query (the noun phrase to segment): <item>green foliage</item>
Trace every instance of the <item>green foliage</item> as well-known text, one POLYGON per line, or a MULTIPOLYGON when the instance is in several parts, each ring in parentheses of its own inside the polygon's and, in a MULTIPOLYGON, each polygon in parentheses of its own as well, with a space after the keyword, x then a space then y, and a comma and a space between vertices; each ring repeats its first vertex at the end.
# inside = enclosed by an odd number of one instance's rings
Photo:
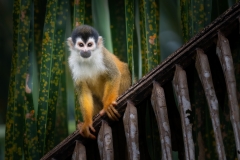
MULTIPOLYGON (((20 17, 18 32, 20 33, 18 34, 17 49, 16 55, 17 61, 17 70, 15 74, 15 82, 14 103, 15 103, 13 115, 14 119, 13 135, 14 137, 13 148, 13 158, 15 159, 19 159, 23 156, 21 151, 23 144, 22 138, 30 138, 27 136, 25 137, 24 131, 24 127, 27 123, 28 126, 29 124, 28 120, 26 124, 25 124, 24 119, 25 121, 25 115, 28 119, 27 115, 28 113, 27 108, 27 104, 30 105, 32 103, 28 104, 28 101, 25 101, 25 92, 27 92, 28 94, 26 82, 28 78, 27 70, 28 68, 28 53, 29 45, 28 47, 30 32, 30 24, 31 20, 30 17, 31 11, 30 13, 31 1, 29 0, 22 0, 20 4, 20 17)), ((29 152, 25 152, 26 155, 29 155, 29 152)), ((33 139, 28 139, 31 140, 33 139)))
POLYGON ((53 61, 54 40, 56 16, 57 12, 57 0, 48 0, 47 2, 46 9, 46 13, 43 33, 41 62, 40 77, 39 102, 38 100, 38 119, 37 117, 38 124, 37 122, 38 134, 39 142, 38 149, 40 156, 40 157, 44 155, 45 151, 45 143, 46 130, 49 130, 48 126, 53 124, 47 124, 48 118, 48 108, 50 113, 51 111, 51 101, 57 98, 58 97, 53 97, 50 92, 52 91, 50 87, 51 87, 51 81, 52 75, 52 71, 53 67, 55 67, 52 61, 53 61), (46 124, 48 125, 46 128, 46 124))
POLYGON ((93 17, 92 21, 93 26, 97 29, 99 33, 103 38, 104 42, 104 46, 111 52, 113 51, 112 46, 111 34, 110 29, 110 23, 109 19, 110 19, 109 13, 108 0, 102 0, 100 4, 99 1, 93 0, 92 1, 92 17, 93 17), (106 42, 105 40, 106 38, 106 42))
POLYGON ((44 19, 46 10, 46 6, 47 0, 35 0, 34 3, 34 48, 37 56, 38 72, 40 71, 41 64, 42 46, 42 41, 43 31, 42 31, 44 24, 44 19))
POLYGON ((16 56, 17 54, 18 30, 20 9, 20 0, 16 1, 15 0, 13 11, 13 27, 14 25, 13 32, 14 37, 13 42, 13 44, 16 44, 13 47, 12 61, 11 66, 11 73, 9 87, 8 103, 6 119, 6 125, 5 144, 5 159, 10 159, 10 158, 13 154, 13 143, 12 138, 14 134, 13 135, 14 123, 14 116, 13 116, 15 104, 14 98, 15 88, 15 76, 16 72, 17 60, 16 56))
POLYGON ((127 57, 126 32, 125 13, 125 5, 124 0, 120 1, 109 1, 109 6, 110 17, 110 24, 112 40, 113 48, 113 53, 119 57, 122 61, 127 62, 127 57))
POLYGON ((207 1, 203 0, 194 0, 190 1, 182 0, 180 1, 181 9, 181 13, 182 27, 183 35, 185 42, 189 40, 191 37, 197 33, 207 25, 211 22, 212 6, 212 2, 211 0, 207 1))
POLYGON ((125 15, 126 29, 126 33, 127 49, 127 53, 129 69, 131 70, 132 78, 133 81, 135 77, 134 68, 134 66, 133 43, 134 24, 134 1, 125 0, 125 15))
POLYGON ((78 0, 75 0, 74 3, 74 9, 73 24, 73 28, 82 24, 84 24, 85 14, 85 0, 80 0, 82 1, 78 0))
MULTIPOLYGON (((11 80, 10 79, 9 96, 6 130, 5 159, 22 159, 24 152, 24 159, 40 159, 40 157, 55 146, 59 141, 54 142, 55 128, 56 110, 57 102, 61 104, 61 109, 66 111, 60 114, 62 119, 61 123, 65 124, 60 126, 62 131, 67 131, 66 100, 66 84, 65 76, 61 76, 64 71, 65 73, 65 44, 66 16, 68 9, 63 7, 69 3, 65 1, 52 0, 47 1, 47 5, 43 7, 44 1, 34 1, 34 4, 29 0, 14 1, 14 10, 13 14, 14 24, 14 52, 12 57, 11 80), (38 108, 38 116, 36 124, 35 111, 37 106, 34 107, 33 89, 33 85, 38 85, 33 81, 34 77, 33 70, 36 60, 41 66, 40 73, 40 86, 38 108), (43 26, 41 14, 45 9, 46 11, 45 21, 43 26), (59 88, 61 92, 61 100, 57 101, 59 96, 59 88), (61 89, 59 83, 59 78, 61 81, 61 89), (36 14, 33 18, 33 13, 36 14)), ((66 132, 63 134, 65 138, 68 133, 66 132)), ((37 73, 34 75, 39 77, 37 73)))
POLYGON ((159 6, 158 1, 154 0, 141 0, 140 13, 141 18, 140 19, 140 23, 143 23, 141 27, 142 31, 142 37, 144 37, 142 41, 142 46, 143 44, 145 48, 142 52, 143 64, 143 74, 147 73, 151 70, 157 65, 159 64, 160 60, 160 44, 158 39, 159 31, 159 6))
POLYGON ((62 66, 62 73, 61 78, 59 84, 58 97, 56 109, 56 117, 55 128, 55 132, 53 133, 58 133, 57 136, 54 137, 55 143, 54 143, 55 145, 61 142, 62 140, 66 138, 68 134, 69 134, 67 129, 68 127, 68 117, 66 113, 67 113, 67 99, 66 76, 66 61, 65 57, 63 57, 62 66))
POLYGON ((34 54, 33 50, 34 46, 33 21, 33 12, 31 12, 31 8, 33 7, 33 3, 31 3, 30 10, 30 27, 29 32, 30 30, 29 36, 28 55, 29 55, 28 60, 28 66, 27 71, 28 73, 26 77, 25 88, 25 101, 26 105, 25 114, 26 114, 25 119, 25 126, 24 131, 25 129, 24 136, 25 134, 24 141, 24 157, 26 157, 26 159, 39 159, 39 156, 37 150, 38 140, 37 133, 36 120, 35 115, 33 98, 33 94, 32 90, 33 90, 32 84, 33 72, 33 62, 34 54))
MULTIPOLYGON (((59 88, 61 89, 60 91, 64 93, 65 88, 60 88, 60 84, 61 78, 62 77, 62 81, 63 80, 61 84, 64 85, 64 77, 60 76, 65 72, 65 64, 64 66, 62 62, 66 62, 64 61, 65 55, 65 32, 67 17, 66 17, 68 10, 65 6, 69 5, 66 1, 62 0, 58 0, 58 4, 56 16, 56 20, 54 34, 54 49, 52 55, 51 73, 50 84, 51 88, 49 92, 49 102, 47 123, 46 140, 46 145, 45 152, 46 152, 53 148, 55 145, 54 139, 55 131, 54 132, 56 117, 56 109, 57 103, 61 102, 62 101, 58 101, 59 94, 59 88)), ((67 117, 63 114, 62 119, 63 117, 62 122, 67 121, 67 117)), ((63 109, 66 108, 65 106, 63 109)), ((64 98, 66 97, 61 97, 64 98)))

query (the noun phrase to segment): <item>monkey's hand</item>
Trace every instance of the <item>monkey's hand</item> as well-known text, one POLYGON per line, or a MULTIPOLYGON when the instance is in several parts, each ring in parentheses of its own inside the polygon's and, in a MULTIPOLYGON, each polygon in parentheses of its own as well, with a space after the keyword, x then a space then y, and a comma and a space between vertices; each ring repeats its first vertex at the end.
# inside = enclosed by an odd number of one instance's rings
POLYGON ((90 130, 93 132, 95 132, 95 130, 91 124, 88 124, 84 122, 78 121, 77 127, 80 132, 80 134, 84 137, 93 139, 97 139, 96 138, 92 133, 91 135, 90 130))
POLYGON ((110 119, 118 121, 121 116, 115 108, 115 107, 117 104, 115 101, 111 103, 106 109, 104 107, 99 113, 102 117, 106 112, 107 114, 110 119))

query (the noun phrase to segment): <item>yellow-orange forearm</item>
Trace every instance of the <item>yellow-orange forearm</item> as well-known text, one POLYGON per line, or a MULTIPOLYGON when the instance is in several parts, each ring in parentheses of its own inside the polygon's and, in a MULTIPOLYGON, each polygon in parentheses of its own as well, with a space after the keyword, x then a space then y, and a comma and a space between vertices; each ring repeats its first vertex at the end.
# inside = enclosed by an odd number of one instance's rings
POLYGON ((77 93, 79 93, 78 98, 79 96, 79 101, 83 117, 85 124, 92 124, 93 110, 94 110, 93 105, 93 100, 91 92, 88 87, 86 83, 82 83, 81 87, 81 91, 79 92, 77 93))
POLYGON ((102 99, 103 104, 103 108, 106 109, 114 102, 115 102, 118 96, 119 87, 120 83, 120 78, 116 78, 115 80, 106 82, 104 90, 103 101, 102 99))

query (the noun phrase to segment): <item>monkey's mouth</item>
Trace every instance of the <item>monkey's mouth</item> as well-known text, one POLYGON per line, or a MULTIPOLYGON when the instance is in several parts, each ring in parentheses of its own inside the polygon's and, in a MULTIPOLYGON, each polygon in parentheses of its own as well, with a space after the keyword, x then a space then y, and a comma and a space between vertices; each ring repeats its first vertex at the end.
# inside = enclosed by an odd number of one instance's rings
POLYGON ((91 55, 91 51, 80 51, 80 55, 84 58, 89 58, 91 55))

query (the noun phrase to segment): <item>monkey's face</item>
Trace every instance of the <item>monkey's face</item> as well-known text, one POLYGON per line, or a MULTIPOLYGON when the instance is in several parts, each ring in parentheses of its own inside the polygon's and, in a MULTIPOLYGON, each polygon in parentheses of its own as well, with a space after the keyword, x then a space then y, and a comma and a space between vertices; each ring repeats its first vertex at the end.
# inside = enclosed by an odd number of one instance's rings
POLYGON ((88 61, 94 57, 95 57, 97 52, 101 47, 99 41, 99 35, 97 31, 92 27, 87 25, 80 25, 73 30, 71 37, 68 38, 68 43, 71 54, 72 55, 76 58, 82 61, 88 61))
POLYGON ((90 37, 86 40, 85 41, 81 38, 80 37, 76 38, 75 42, 75 44, 70 36, 67 40, 67 41, 69 48, 71 52, 71 55, 75 57, 77 61, 77 59, 78 59, 82 61, 90 61, 93 57, 97 58, 99 56, 99 52, 100 52, 103 45, 102 38, 100 35, 98 38, 97 44, 93 37, 90 37))
POLYGON ((92 52, 93 51, 95 50, 97 46, 93 38, 91 37, 85 42, 81 39, 83 38, 77 38, 74 47, 81 57, 85 58, 89 58, 91 56, 92 52))

